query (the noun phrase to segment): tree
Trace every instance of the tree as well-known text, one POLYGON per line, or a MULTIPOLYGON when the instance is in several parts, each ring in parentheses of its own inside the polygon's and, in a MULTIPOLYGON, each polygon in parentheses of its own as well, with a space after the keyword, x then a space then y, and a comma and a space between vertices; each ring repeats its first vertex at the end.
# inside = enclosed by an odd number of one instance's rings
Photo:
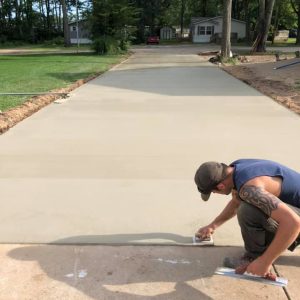
POLYGON ((291 0, 291 4, 294 11, 297 15, 297 31, 296 44, 299 45, 300 45, 300 0, 291 0))
POLYGON ((266 52, 266 43, 270 26, 271 22, 272 14, 275 1, 276 0, 259 0, 259 17, 257 25, 257 34, 256 38, 252 47, 252 51, 255 52, 266 52))
POLYGON ((231 16, 232 4, 232 0, 224 0, 223 5, 223 22, 222 35, 221 54, 222 59, 227 59, 230 57, 231 47, 230 36, 231 38, 231 16))
POLYGON ((64 39, 64 43, 65 47, 71 46, 70 45, 70 36, 69 32, 68 17, 66 1, 65 0, 61 0, 62 9, 63 13, 63 25, 64 39))
POLYGON ((92 31, 94 37, 98 37, 107 35, 119 38, 123 38, 125 34, 124 28, 132 26, 136 23, 136 19, 137 11, 136 7, 131 3, 133 1, 123 0, 109 0, 101 1, 93 0, 93 10, 91 19, 92 23, 92 31))
POLYGON ((251 43, 250 28, 250 21, 251 23, 250 19, 249 4, 249 0, 244 0, 244 10, 246 26, 246 35, 245 40, 246 38, 246 43, 249 44, 251 43))
POLYGON ((188 1, 184 0, 181 0, 181 6, 180 21, 180 34, 182 39, 183 35, 184 23, 184 18, 186 7, 186 2, 188 1))

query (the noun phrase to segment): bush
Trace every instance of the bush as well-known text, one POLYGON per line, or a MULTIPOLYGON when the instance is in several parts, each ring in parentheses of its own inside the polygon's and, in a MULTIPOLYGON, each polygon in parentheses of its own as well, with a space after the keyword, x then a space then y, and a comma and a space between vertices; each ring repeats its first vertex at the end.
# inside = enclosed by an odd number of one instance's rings
POLYGON ((119 41, 113 38, 114 37, 107 36, 105 39, 106 46, 107 50, 107 54, 118 54, 120 51, 119 45, 119 41))
POLYGON ((127 41, 123 39, 120 41, 120 46, 119 46, 121 50, 127 52, 129 48, 130 43, 127 41))
POLYGON ((43 41, 43 44, 48 46, 63 45, 64 45, 64 38, 62 37, 56 37, 50 40, 47 40, 43 41))
POLYGON ((0 43, 6 43, 7 41, 7 36, 3 35, 0 35, 0 43))
MULTIPOLYGON (((120 51, 121 50, 119 44, 120 44, 119 41, 114 38, 110 36, 103 36, 98 38, 97 38, 93 41, 92 48, 96 53, 101 55, 106 54, 118 54, 120 51)), ((122 47, 125 47, 123 44, 122 47)))
POLYGON ((128 40, 122 39, 118 39, 114 37, 110 36, 104 36, 94 39, 92 46, 92 48, 96 53, 101 55, 108 54, 112 54, 112 55, 121 53, 122 52, 127 52, 130 44, 128 40))
POLYGON ((97 54, 102 55, 107 53, 107 51, 106 44, 104 38, 98 38, 94 40, 92 44, 92 48, 96 53, 97 54))
POLYGON ((3 47, 8 47, 6 48, 12 47, 16 47, 25 45, 26 44, 22 41, 12 41, 6 40, 6 42, 4 37, 0 42, 0 46, 3 47))

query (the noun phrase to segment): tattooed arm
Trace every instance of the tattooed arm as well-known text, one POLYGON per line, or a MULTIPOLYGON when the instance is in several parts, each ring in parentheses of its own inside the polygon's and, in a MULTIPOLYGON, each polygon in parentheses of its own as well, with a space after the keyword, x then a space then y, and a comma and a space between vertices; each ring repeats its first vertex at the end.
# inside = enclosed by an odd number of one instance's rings
POLYGON ((201 228, 197 231, 196 236, 201 237, 206 237, 212 235, 216 229, 222 225, 224 223, 235 216, 237 212, 237 210, 240 204, 240 201, 236 190, 232 190, 232 199, 228 203, 221 213, 208 225, 201 228))
POLYGON ((241 199, 259 208, 268 216, 275 220, 279 225, 275 236, 272 242, 265 252, 248 266, 247 272, 263 276, 270 271, 271 265, 279 256, 282 252, 288 248, 299 235, 300 227, 300 217, 290 209, 287 205, 282 202, 275 196, 267 191, 263 186, 251 185, 248 183, 241 188, 239 195, 241 199))

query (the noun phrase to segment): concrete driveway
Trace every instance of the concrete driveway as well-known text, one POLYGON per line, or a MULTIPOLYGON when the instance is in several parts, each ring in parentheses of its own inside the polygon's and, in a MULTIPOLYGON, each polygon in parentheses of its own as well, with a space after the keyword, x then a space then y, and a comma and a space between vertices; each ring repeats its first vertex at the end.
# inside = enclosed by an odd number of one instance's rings
MULTIPOLYGON (((139 244, 178 245, 190 243, 191 237, 199 227, 207 224, 227 204, 227 198, 215 196, 206 204, 201 201, 193 182, 194 173, 199 164, 207 160, 231 161, 243 157, 272 158, 300 171, 300 120, 298 116, 197 56, 200 47, 154 47, 135 48, 135 54, 122 64, 74 91, 66 102, 50 105, 16 126, 0 137, 0 163, 1 217, 0 242, 4 244, 52 243, 57 244, 139 244)), ((221 284, 231 285, 232 279, 210 279, 215 268, 226 254, 242 251, 242 242, 236 220, 232 220, 215 233, 216 251, 183 247, 140 247, 24 245, 3 246, 0 258, 5 266, 0 276, 11 282, 21 282, 24 268, 28 267, 27 279, 19 284, 15 297, 6 282, 0 280, 0 290, 6 298, 21 299, 20 292, 29 296, 25 299, 60 297, 64 299, 146 299, 152 297, 162 299, 225 299, 227 294, 233 299, 256 299, 270 295, 275 299, 286 299, 282 289, 265 286, 253 294, 253 287, 263 287, 258 284, 239 284, 226 290, 221 284), (180 269, 166 267, 172 258, 176 266, 183 265, 185 259, 190 262, 190 268, 180 269), (187 290, 181 287, 175 288, 174 282, 189 282, 187 290), (167 279, 167 274, 179 271, 178 276, 167 279), (156 261, 163 262, 160 268, 155 267, 156 261), (143 274, 139 280, 134 274, 143 274), (115 264, 121 264, 114 272, 115 264), (32 285, 36 290, 25 288, 32 285), (121 262, 112 258, 121 257, 121 262), (201 281, 204 276, 209 282, 201 281), (241 298, 241 292, 248 296, 241 298), (154 283, 149 290, 149 282, 154 283), (236 246, 230 248, 220 246, 236 246), (100 290, 94 289, 96 284, 100 290)))
MULTIPOLYGON (((27 119, 0 137, 0 185, 2 200, 0 242, 7 243, 21 242, 26 243, 127 243, 132 242, 187 243, 198 227, 207 224, 215 214, 223 208, 227 200, 216 196, 207 204, 202 202, 193 182, 194 173, 199 164, 207 160, 217 160, 229 162, 241 157, 255 157, 275 159, 296 169, 300 164, 299 117, 218 68, 197 56, 198 47, 152 47, 137 49, 135 54, 122 64, 74 91, 67 102, 51 105, 27 119)), ((237 222, 233 221, 216 232, 216 244, 242 246, 237 222)))

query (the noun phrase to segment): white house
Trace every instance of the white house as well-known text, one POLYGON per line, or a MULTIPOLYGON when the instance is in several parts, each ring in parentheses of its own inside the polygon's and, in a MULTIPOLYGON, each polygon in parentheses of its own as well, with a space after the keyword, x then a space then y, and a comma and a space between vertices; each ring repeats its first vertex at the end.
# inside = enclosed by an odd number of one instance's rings
POLYGON ((69 23, 70 36, 70 40, 71 44, 78 44, 76 43, 83 44, 88 44, 92 43, 92 41, 90 37, 90 33, 88 23, 86 20, 79 20, 78 23, 76 22, 73 22, 69 23), (77 25, 78 24, 78 32, 77 29, 77 25), (78 36, 78 40, 77 38, 78 36))
MULTIPOLYGON (((207 43, 212 41, 213 37, 217 35, 221 37, 222 31, 223 19, 222 15, 217 17, 209 18, 191 18, 191 29, 192 41, 195 43, 207 43)), ((232 18, 231 23, 231 34, 237 37, 238 39, 246 37, 246 23, 232 18)))

